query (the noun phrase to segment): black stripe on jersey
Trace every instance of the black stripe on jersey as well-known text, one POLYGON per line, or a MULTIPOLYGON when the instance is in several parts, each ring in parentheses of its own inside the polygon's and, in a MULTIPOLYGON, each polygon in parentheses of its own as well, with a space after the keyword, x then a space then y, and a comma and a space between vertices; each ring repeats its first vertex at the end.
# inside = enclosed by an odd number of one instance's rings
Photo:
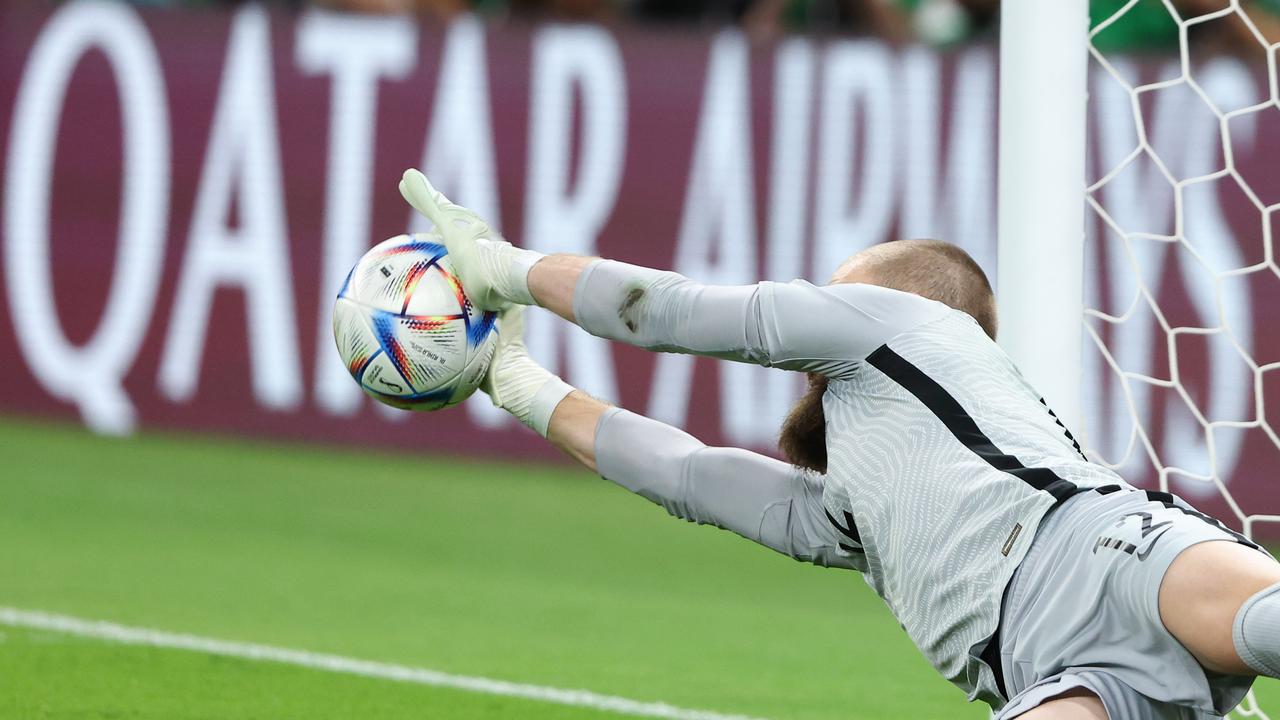
POLYGON ((1043 398, 1039 398, 1039 402, 1043 405, 1050 416, 1054 421, 1063 431, 1067 439, 1072 445, 1081 458, 1087 461, 1087 458, 1084 453, 1081 446, 1070 431, 1043 398))
POLYGON ((1258 545, 1252 541, 1246 536, 1232 529, 1217 519, 1188 507, 1177 504, 1173 495, 1163 492, 1147 490, 1145 494, 1148 500, 1161 503, 1165 507, 1179 511, 1189 516, 1194 517, 1230 535, 1239 543, 1254 549, 1260 549, 1258 545))
POLYGON ((1079 489, 1075 484, 1060 477, 1049 468, 1027 468, 1015 457, 1000 450, 981 430, 973 419, 955 399, 939 384, 914 365, 884 344, 867 357, 867 361, 922 402, 948 429, 964 445, 994 468, 1013 475, 1035 488, 1049 493, 1060 502, 1077 493, 1079 489))
POLYGON ((861 546, 860 534, 858 532, 852 516, 850 512, 846 511, 843 514, 847 522, 847 527, 841 525, 829 511, 824 510, 827 518, 834 528, 835 528, 843 535, 858 545, 856 546, 850 546, 840 541, 839 547, 847 552, 865 552, 861 546))

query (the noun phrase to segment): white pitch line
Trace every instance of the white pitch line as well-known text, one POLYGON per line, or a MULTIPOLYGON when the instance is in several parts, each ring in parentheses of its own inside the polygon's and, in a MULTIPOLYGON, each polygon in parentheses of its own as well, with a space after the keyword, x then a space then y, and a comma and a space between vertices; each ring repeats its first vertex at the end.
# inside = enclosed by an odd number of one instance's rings
POLYGON ((482 677, 459 675, 428 669, 264 645, 237 642, 128 626, 30 610, 0 607, 0 625, 37 629, 124 644, 177 649, 252 660, 274 662, 327 671, 493 695, 523 698, 538 701, 605 711, 628 715, 673 720, 759 720, 763 719, 679 707, 660 702, 647 702, 582 690, 558 688, 510 682, 482 677))

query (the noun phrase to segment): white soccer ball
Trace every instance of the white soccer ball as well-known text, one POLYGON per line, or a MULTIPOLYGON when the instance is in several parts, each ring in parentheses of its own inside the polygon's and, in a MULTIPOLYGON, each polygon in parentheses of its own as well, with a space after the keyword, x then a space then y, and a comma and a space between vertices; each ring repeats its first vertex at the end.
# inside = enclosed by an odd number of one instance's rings
POLYGON ((417 233, 394 237, 373 247, 354 267, 338 295, 333 312, 333 328, 338 350, 349 372, 366 393, 393 407, 416 410, 433 410, 457 404, 472 394, 483 380, 494 351, 496 313, 482 311, 471 305, 436 234, 417 233))

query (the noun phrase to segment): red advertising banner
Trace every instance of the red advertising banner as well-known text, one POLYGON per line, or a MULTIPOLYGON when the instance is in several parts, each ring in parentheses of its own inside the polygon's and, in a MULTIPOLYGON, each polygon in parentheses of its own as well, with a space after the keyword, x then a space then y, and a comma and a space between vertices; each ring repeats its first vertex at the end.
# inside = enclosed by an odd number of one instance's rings
MULTIPOLYGON (((374 242, 421 226, 395 190, 405 167, 421 166, 442 190, 494 221, 512 241, 540 250, 597 254, 678 271, 714 284, 826 276, 851 252, 893 237, 941 236, 967 247, 994 276, 996 67, 990 46, 947 54, 862 39, 791 39, 758 48, 740 34, 571 25, 489 26, 469 17, 440 28, 411 19, 265 11, 145 11, 110 2, 73 2, 52 10, 0 9, 0 170, 3 176, 0 413, 78 418, 103 433, 159 427, 464 453, 550 455, 542 442, 476 397, 461 409, 418 415, 385 409, 364 398, 337 358, 328 326, 332 299, 351 264, 374 242)), ((1137 482, 1154 483, 1160 462, 1221 477, 1249 513, 1280 510, 1280 489, 1267 477, 1278 453, 1265 424, 1266 374, 1253 368, 1280 357, 1266 318, 1280 293, 1276 274, 1223 274, 1266 261, 1280 183, 1264 159, 1280 145, 1280 125, 1251 112, 1219 119, 1265 90, 1265 78, 1234 59, 1211 60, 1199 76, 1202 95, 1186 84, 1132 96, 1109 77, 1098 77, 1090 111, 1094 178, 1102 178, 1138 147, 1134 110, 1169 168, 1139 156, 1093 195, 1113 221, 1091 229, 1089 302, 1115 318, 1094 318, 1104 355, 1089 344, 1085 436, 1137 482), (1152 306, 1134 300, 1141 285, 1156 299, 1170 327, 1232 327, 1232 335, 1166 331, 1152 306), (1231 149, 1233 172, 1180 187, 1178 181, 1224 169, 1231 149), (1128 418, 1131 404, 1148 431, 1150 453, 1128 418), (1182 243, 1122 236, 1134 233, 1185 235, 1182 243), (1105 360, 1137 378, 1127 392, 1105 360)), ((687 428, 707 442, 768 449, 801 380, 788 373, 610 346, 538 311, 528 324, 535 356, 572 383, 629 408, 687 428)), ((1150 83, 1178 64, 1116 62, 1118 70, 1150 83)), ((1175 490, 1220 507, 1211 483, 1175 484, 1175 490)))

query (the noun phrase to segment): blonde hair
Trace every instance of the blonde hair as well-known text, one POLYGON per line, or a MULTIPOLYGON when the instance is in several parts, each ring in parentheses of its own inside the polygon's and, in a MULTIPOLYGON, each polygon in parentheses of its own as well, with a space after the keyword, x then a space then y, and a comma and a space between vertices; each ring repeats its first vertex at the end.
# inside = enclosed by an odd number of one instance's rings
POLYGON ((989 337, 995 339, 998 326, 996 303, 992 288, 984 271, 966 251, 951 243, 930 239, 912 239, 888 242, 873 246, 857 254, 851 261, 870 276, 876 284, 929 298, 966 313, 975 319, 989 337))

